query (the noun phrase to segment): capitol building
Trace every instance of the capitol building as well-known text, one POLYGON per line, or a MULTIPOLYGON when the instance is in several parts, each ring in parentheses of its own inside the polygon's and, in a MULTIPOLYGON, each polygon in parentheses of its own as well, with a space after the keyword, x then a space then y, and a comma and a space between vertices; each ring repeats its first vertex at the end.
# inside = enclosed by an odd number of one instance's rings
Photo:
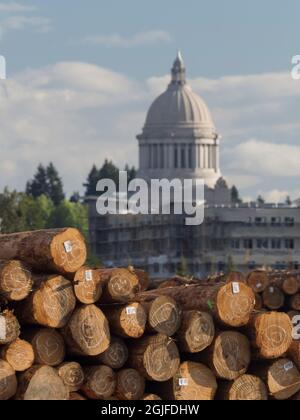
POLYGON ((90 244, 93 254, 100 257, 105 266, 125 266, 132 265, 146 269, 155 278, 164 278, 173 275, 184 266, 187 272, 196 276, 202 276, 229 268, 244 271, 260 267, 271 267, 275 269, 300 268, 300 210, 299 203, 283 204, 232 203, 231 190, 222 175, 220 164, 220 136, 215 126, 212 115, 204 101, 194 93, 187 82, 185 64, 179 52, 171 69, 171 79, 166 91, 159 96, 150 107, 142 133, 137 136, 139 147, 139 170, 138 177, 145 179, 148 183, 153 179, 203 179, 205 184, 205 220, 201 226, 185 226, 185 215, 137 215, 129 214, 99 216, 96 210, 96 197, 89 197, 89 218, 90 244))

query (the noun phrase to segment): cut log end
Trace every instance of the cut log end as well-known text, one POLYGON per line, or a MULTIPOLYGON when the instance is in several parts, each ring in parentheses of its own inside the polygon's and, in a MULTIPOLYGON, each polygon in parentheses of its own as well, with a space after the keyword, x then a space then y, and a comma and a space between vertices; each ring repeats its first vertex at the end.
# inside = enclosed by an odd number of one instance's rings
POLYGON ((140 280, 136 274, 127 269, 114 269, 110 270, 101 270, 104 276, 107 271, 108 279, 106 283, 104 298, 105 301, 112 302, 126 303, 133 300, 138 292, 141 290, 140 280))
POLYGON ((175 376, 171 381, 172 391, 171 399, 176 400, 189 400, 208 401, 214 399, 217 389, 217 383, 216 378, 212 371, 203 364, 191 362, 183 362, 175 376))
POLYGON ((274 312, 270 312, 257 315, 252 320, 250 326, 250 334, 253 346, 257 349, 257 355, 262 358, 273 359, 280 357, 287 352, 292 342, 292 324, 288 315, 284 313, 274 312))
POLYGON ((286 400, 296 394, 300 389, 300 375, 299 371, 295 365, 291 360, 287 359, 281 359, 276 362, 272 364, 269 368, 267 372, 267 380, 269 391, 273 397, 277 400, 286 400))
POLYGON ((252 290, 246 285, 242 283, 229 283, 223 286, 219 291, 217 297, 216 307, 217 313, 219 318, 223 323, 232 327, 240 327, 246 325, 249 321, 252 312, 255 306, 255 296, 252 290))
POLYGON ((124 338, 139 338, 144 335, 147 320, 147 316, 146 312, 144 308, 141 304, 137 303, 133 303, 125 305, 114 305, 103 307, 103 310, 107 318, 109 319, 110 325, 115 334, 120 336, 124 338))
POLYGON ((251 375, 242 375, 240 378, 236 379, 233 383, 228 386, 225 386, 226 389, 225 394, 222 399, 233 401, 264 401, 268 400, 268 393, 267 388, 263 381, 258 377, 251 375))
POLYGON ((154 394, 145 394, 141 400, 148 401, 160 401, 162 400, 158 395, 154 394))
POLYGON ((263 271, 253 271, 248 275, 247 279, 247 283, 255 293, 261 293, 267 288, 269 284, 269 280, 267 272, 263 271))
POLYGON ((283 282, 282 287, 283 290, 286 295, 294 295, 298 293, 300 286, 300 281, 298 277, 289 275, 283 282))
POLYGON ((104 364, 116 370, 120 369, 124 366, 127 361, 128 357, 128 349, 124 341, 121 338, 113 337, 112 336, 109 348, 103 353, 99 357, 100 361, 104 364))
POLYGON ((108 349, 110 342, 110 332, 108 322, 102 311, 94 305, 83 305, 75 310, 66 328, 63 330, 64 336, 68 345, 69 353, 85 356, 96 356, 108 349))
POLYGON ((25 336, 31 344, 33 348, 35 357, 35 364, 38 364, 52 366, 57 366, 62 363, 65 357, 66 352, 65 348, 65 344, 63 338, 59 332, 53 329, 42 328, 37 330, 31 331, 27 334, 25 336))
POLYGON ((175 374, 180 364, 180 358, 177 346, 173 340, 166 336, 159 334, 158 335, 146 337, 135 341, 130 348, 129 365, 137 370, 147 379, 151 381, 164 382, 172 378, 175 374))
POLYGON ((148 318, 148 322, 151 329, 159 333, 169 336, 173 336, 176 332, 180 326, 181 322, 181 313, 179 308, 176 302, 171 298, 164 296, 160 296, 153 301, 149 306, 148 318))
POLYGON ((300 293, 297 293, 297 294, 291 297, 290 300, 290 305, 291 309, 296 311, 300 311, 300 293))
POLYGON ((112 369, 106 366, 94 366, 96 367, 84 368, 85 382, 81 389, 84 395, 91 399, 98 400, 105 400, 113 396, 116 388, 116 376, 112 369))
POLYGON ((28 369, 33 365, 34 361, 34 352, 32 347, 30 343, 20 339, 18 339, 6 346, 0 349, 0 353, 3 360, 7 361, 13 369, 17 372, 22 372, 28 369))
POLYGON ((285 297, 282 291, 277 287, 273 286, 268 286, 263 293, 263 298, 264 306, 269 309, 272 310, 278 310, 283 307, 285 301, 285 297))
POLYGON ((62 364, 57 368, 60 377, 63 381, 68 390, 72 393, 77 391, 80 390, 84 382, 84 373, 82 368, 78 363, 74 362, 66 362, 62 364))
POLYGON ((65 400, 69 400, 69 393, 63 382, 55 369, 49 366, 34 366, 20 376, 18 394, 18 400, 32 400, 41 401, 65 400))
POLYGON ((6 310, 0 314, 0 345, 4 345, 9 344, 14 341, 19 337, 20 333, 20 325, 17 318, 15 316, 12 311, 6 310))
POLYGON ((26 298, 29 294, 32 288, 33 282, 31 273, 28 267, 23 263, 19 261, 14 260, 12 261, 0 261, 0 299, 2 298, 8 301, 12 302, 16 301, 20 301, 26 298))
POLYGON ((208 349, 208 353, 212 352, 210 362, 211 366, 214 368, 215 372, 219 378, 229 380, 234 380, 247 372, 251 359, 250 344, 247 338, 243 335, 237 332, 232 331, 228 331, 219 334, 216 338, 211 349, 208 349))
POLYGON ((122 400, 137 400, 141 399, 144 394, 145 390, 145 379, 141 376, 139 372, 134 369, 124 369, 117 374, 117 384, 115 396, 122 400))
POLYGON ((177 335, 178 342, 180 350, 184 352, 191 353, 196 353, 200 352, 204 350, 212 344, 215 334, 215 329, 213 320, 211 315, 205 312, 195 311, 188 311, 183 313, 182 318, 182 323, 177 335))
POLYGON ((102 293, 102 288, 101 277, 98 270, 94 270, 87 267, 81 267, 76 273, 74 279, 74 288, 75 294, 80 303, 87 304, 93 304, 99 301, 101 297, 102 293))
POLYGON ((17 381, 16 377, 15 372, 11 366, 5 361, 0 359, 0 400, 8 400, 13 397, 16 394, 17 390, 17 381))

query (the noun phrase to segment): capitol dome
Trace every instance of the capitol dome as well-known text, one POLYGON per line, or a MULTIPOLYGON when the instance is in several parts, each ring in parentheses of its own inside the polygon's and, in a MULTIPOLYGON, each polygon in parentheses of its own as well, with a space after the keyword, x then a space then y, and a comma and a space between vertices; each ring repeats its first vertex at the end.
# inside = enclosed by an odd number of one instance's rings
POLYGON ((175 138, 177 134, 182 137, 182 134, 189 135, 193 134, 198 137, 212 138, 216 138, 217 135, 210 111, 204 101, 196 94, 192 90, 186 82, 184 62, 179 52, 172 68, 172 80, 166 91, 157 98, 151 106, 148 112, 145 125, 143 130, 144 134, 150 136, 157 133, 164 134, 170 133, 175 138))
POLYGON ((221 176, 219 165, 219 138, 210 112, 204 101, 196 94, 192 90, 186 82, 186 70, 182 56, 178 52, 171 71, 171 81, 166 91, 157 98, 151 106, 147 114, 146 121, 141 134, 137 136, 139 143, 139 160, 140 164, 139 175, 148 181, 152 179, 164 178, 171 179, 177 178, 184 179, 203 179, 208 188, 215 188, 216 183, 221 176))

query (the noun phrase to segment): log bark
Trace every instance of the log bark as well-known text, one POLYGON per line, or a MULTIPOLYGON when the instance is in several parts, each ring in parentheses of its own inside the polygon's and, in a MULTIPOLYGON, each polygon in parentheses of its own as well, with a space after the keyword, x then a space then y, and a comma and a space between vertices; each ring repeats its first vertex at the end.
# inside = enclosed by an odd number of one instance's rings
POLYGON ((270 282, 269 281, 268 273, 265 271, 261 271, 257 270, 259 271, 254 271, 250 273, 247 277, 247 283, 250 288, 256 293, 261 293, 268 287, 270 282))
POLYGON ((273 286, 268 286, 263 293, 263 302, 265 307, 271 310, 278 310, 284 306, 285 301, 285 297, 282 291, 277 287, 273 286))
POLYGON ((84 304, 93 304, 99 301, 101 297, 102 293, 102 287, 101 276, 99 273, 99 271, 85 266, 79 269, 76 273, 74 279, 74 291, 78 301, 84 304))
POLYGON ((218 378, 229 380, 235 380, 240 376, 247 372, 251 359, 250 344, 246 336, 234 331, 225 331, 227 332, 222 332, 217 335, 212 345, 207 349, 196 357, 199 361, 203 361, 206 365, 210 367, 218 378))
POLYGON ((151 302, 144 302, 143 305, 146 310, 148 316, 147 329, 150 332, 160 333, 169 336, 173 336, 179 328, 181 323, 181 312, 175 300, 169 297, 165 296, 159 296, 151 302))
POLYGON ((67 326, 63 330, 63 334, 68 346, 68 351, 72 354, 83 356, 96 356, 108 349, 110 342, 110 332, 108 322, 102 311, 94 305, 83 305, 75 310, 67 326))
POLYGON ((262 380, 258 377, 253 375, 246 375, 241 376, 233 382, 225 383, 225 382, 219 385, 218 394, 218 398, 222 400, 237 401, 264 401, 268 400, 268 391, 266 386, 262 380))
POLYGON ((202 364, 193 362, 183 362, 180 366, 175 376, 171 380, 164 384, 158 386, 160 393, 165 399, 170 400, 184 401, 188 400, 201 401, 209 401, 214 399, 217 389, 217 383, 215 375, 213 373, 209 368, 202 364))
POLYGON ((291 297, 290 300, 290 307, 291 309, 296 311, 300 311, 300 293, 297 293, 297 294, 291 297))
POLYGON ((32 289, 33 283, 32 276, 28 266, 21 262, 13 260, 14 261, 0 261, 0 299, 4 300, 9 302, 20 301, 26 298, 30 293, 32 289))
POLYGON ((71 282, 63 277, 54 275, 50 276, 39 276, 35 278, 35 284, 36 290, 25 301, 20 303, 17 308, 17 314, 22 324, 28 325, 39 325, 51 328, 61 328, 65 326, 69 320, 76 304, 76 299, 73 290, 73 286, 71 282))
POLYGON ((58 374, 63 381, 64 384, 70 393, 73 393, 79 391, 83 385, 85 379, 84 377, 84 373, 82 368, 79 363, 73 362, 66 362, 61 364, 61 365, 57 367, 58 374))
POLYGON ((185 286, 194 284, 198 284, 199 282, 192 279, 178 276, 176 276, 172 278, 165 281, 159 285, 158 289, 162 289, 167 288, 185 286))
POLYGON ((145 381, 144 377, 140 375, 138 371, 134 369, 124 369, 117 373, 117 383, 115 395, 118 399, 123 400, 140 400, 144 394, 145 390, 145 381))
POLYGON ((57 272, 63 274, 75 273, 85 262, 87 254, 85 241, 80 232, 76 229, 70 228, 60 229, 47 230, 19 233, 4 235, 0 235, 0 259, 5 260, 20 260, 28 264, 36 270, 43 272, 57 272))
POLYGON ((14 397, 17 391, 17 379, 15 373, 15 372, 11 366, 5 361, 0 359, 0 400, 8 400, 13 397, 14 397))
POLYGON ((106 365, 110 367, 115 370, 118 370, 124 367, 128 359, 128 349, 124 341, 120 338, 116 337, 112 337, 109 348, 105 352, 98 356, 96 356, 96 360, 98 358, 99 363, 106 365))
POLYGON ((20 333, 20 326, 18 320, 14 314, 9 310, 5 310, 4 312, 0 313, 0 345, 4 345, 9 344, 14 341, 19 337, 20 333))
POLYGON ((54 367, 60 365, 64 360, 66 354, 66 350, 64 340, 61 334, 57 331, 53 329, 43 328, 37 329, 30 330, 23 334, 26 339, 31 345, 33 349, 34 353, 34 363, 37 365, 45 365, 54 367))
POLYGON ((110 367, 104 366, 93 366, 95 367, 84 368, 85 381, 81 389, 84 395, 91 399, 96 400, 105 400, 113 396, 116 388, 116 375, 110 367))
POLYGON ((22 372, 28 369, 33 365, 34 361, 34 352, 32 346, 29 342, 19 339, 18 339, 4 347, 0 348, 0 357, 5 361, 10 364, 11 367, 17 372, 22 372))
POLYGON ((102 310, 109 321, 111 329, 113 330, 115 334, 121 337, 126 338, 140 338, 144 334, 146 326, 147 316, 146 312, 144 308, 141 304, 137 303, 131 303, 133 304, 121 305, 102 306, 102 310))
POLYGON ((142 339, 136 340, 129 346, 129 356, 128 365, 133 368, 139 371, 142 376, 151 381, 163 382, 172 378, 175 374, 180 364, 180 358, 177 346, 173 340, 168 337, 161 334, 143 337, 142 339))
POLYGON ((271 359, 275 359, 285 354, 288 350, 292 341, 292 324, 287 314, 276 312, 271 312, 254 315, 252 318, 246 330, 251 342, 252 346, 255 350, 255 358, 271 359))
POLYGON ((236 282, 247 283, 246 277, 245 277, 243 273, 239 272, 230 272, 226 277, 226 282, 229 283, 236 282))
POLYGON ((69 400, 69 393, 63 382, 55 369, 49 366, 34 366, 22 374, 19 379, 19 384, 17 396, 17 400, 32 400, 41 401, 65 400, 69 400))
POLYGON ((104 284, 104 291, 103 296, 100 302, 107 303, 127 303, 134 300, 137 293, 143 291, 143 278, 142 280, 133 272, 127 269, 100 269, 98 270, 100 277, 101 275, 101 280, 104 284))
POLYGON ((136 300, 142 302, 146 302, 154 299, 159 296, 167 296, 173 298, 182 310, 193 310, 208 311, 212 313, 219 322, 231 327, 240 327, 247 324, 255 305, 255 296, 252 290, 246 285, 242 283, 227 283, 229 284, 206 285, 200 284, 181 287, 159 289, 142 293, 137 296, 136 300))
POLYGON ((150 284, 150 278, 148 274, 148 273, 143 270, 132 267, 128 267, 128 270, 133 274, 137 276, 139 280, 139 282, 140 292, 145 291, 149 288, 150 284))
POLYGON ((196 353, 200 352, 204 350, 212 344, 215 334, 215 329, 213 319, 211 315, 206 312, 194 311, 185 311, 182 315, 182 322, 180 327, 177 333, 176 337, 180 351, 190 353, 196 353))
POLYGON ((283 358, 285 359, 280 359, 274 362, 268 366, 258 368, 258 373, 259 375, 267 385, 270 395, 277 400, 286 400, 290 398, 296 394, 300 389, 300 373, 298 369, 293 362, 289 359, 283 358))

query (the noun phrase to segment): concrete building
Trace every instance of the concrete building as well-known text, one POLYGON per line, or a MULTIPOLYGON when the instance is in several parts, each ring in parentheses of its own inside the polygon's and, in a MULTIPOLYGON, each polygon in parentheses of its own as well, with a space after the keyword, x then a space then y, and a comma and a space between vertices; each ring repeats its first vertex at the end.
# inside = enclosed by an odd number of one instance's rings
POLYGON ((300 202, 296 202, 291 205, 266 204, 259 206, 255 203, 235 205, 231 201, 231 194, 226 182, 222 177, 220 166, 220 138, 215 127, 210 111, 202 99, 192 91, 186 81, 186 70, 182 57, 179 52, 171 70, 171 81, 166 91, 155 100, 148 112, 145 125, 141 134, 137 136, 139 144, 139 176, 148 182, 152 179, 203 179, 205 184, 205 223, 199 226, 185 226, 185 215, 134 215, 130 214, 99 216, 96 211, 95 198, 89 198, 89 215, 91 248, 94 254, 101 257, 106 266, 125 266, 130 264, 147 269, 153 277, 167 277, 174 274, 184 263, 190 273, 199 276, 231 267, 243 271, 263 266, 269 266, 280 269, 292 266, 298 267, 300 263, 300 202))

